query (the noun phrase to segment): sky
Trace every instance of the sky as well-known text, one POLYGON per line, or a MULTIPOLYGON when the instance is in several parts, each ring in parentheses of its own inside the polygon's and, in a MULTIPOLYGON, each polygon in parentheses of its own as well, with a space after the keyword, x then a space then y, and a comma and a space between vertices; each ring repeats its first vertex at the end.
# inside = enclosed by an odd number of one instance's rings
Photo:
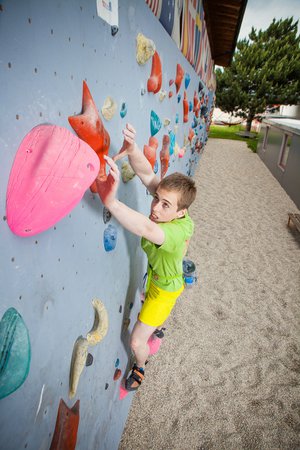
MULTIPOLYGON (((248 35, 251 30, 252 26, 258 30, 260 29, 264 30, 269 26, 273 18, 277 19, 283 18, 294 17, 294 20, 299 20, 300 16, 300 0, 248 0, 238 40, 248 37, 248 35)), ((298 32, 300 32, 300 27, 298 23, 298 32)))

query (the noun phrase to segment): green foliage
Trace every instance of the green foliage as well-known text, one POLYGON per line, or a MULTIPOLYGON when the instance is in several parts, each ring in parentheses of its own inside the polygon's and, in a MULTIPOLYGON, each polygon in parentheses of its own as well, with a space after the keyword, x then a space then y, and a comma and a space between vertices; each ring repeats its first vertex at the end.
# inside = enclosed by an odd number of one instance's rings
POLYGON ((300 102, 300 36, 297 36, 297 28, 298 22, 293 23, 293 18, 277 21, 273 20, 270 26, 264 31, 252 28, 248 38, 239 41, 230 67, 216 70, 217 85, 216 100, 216 105, 224 111, 233 113, 247 119, 249 125, 255 116, 265 111, 266 107, 276 104, 296 104, 300 102))
POLYGON ((256 154, 257 149, 258 137, 258 133, 252 133, 256 135, 254 138, 246 138, 239 135, 237 133, 245 129, 240 125, 230 126, 225 126, 211 125, 208 137, 211 138, 225 139, 234 140, 238 140, 246 142, 248 147, 256 154))

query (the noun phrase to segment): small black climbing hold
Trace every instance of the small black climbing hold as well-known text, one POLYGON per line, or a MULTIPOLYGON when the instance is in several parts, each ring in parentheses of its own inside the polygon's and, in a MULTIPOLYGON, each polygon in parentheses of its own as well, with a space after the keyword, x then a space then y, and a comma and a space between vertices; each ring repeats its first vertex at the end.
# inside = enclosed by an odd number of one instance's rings
POLYGON ((86 361, 86 365, 87 367, 92 365, 93 363, 93 355, 89 353, 88 353, 86 361))
POLYGON ((117 34, 118 30, 119 30, 117 26, 111 26, 111 32, 112 36, 115 36, 117 34))
POLYGON ((200 81, 199 80, 198 92, 200 93, 204 88, 204 86, 202 82, 200 81))
POLYGON ((105 390, 107 390, 109 386, 109 384, 107 382, 105 385, 105 390))
POLYGON ((112 216, 109 210, 105 207, 103 209, 103 218, 104 224, 108 223, 110 220, 112 216))

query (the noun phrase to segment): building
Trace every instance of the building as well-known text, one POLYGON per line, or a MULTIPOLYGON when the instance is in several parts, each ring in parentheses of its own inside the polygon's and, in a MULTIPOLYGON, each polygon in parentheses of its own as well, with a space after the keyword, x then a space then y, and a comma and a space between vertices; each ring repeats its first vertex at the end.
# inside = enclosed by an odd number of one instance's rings
POLYGON ((259 136, 259 140, 257 153, 294 202, 300 209, 300 119, 281 117, 276 117, 270 117, 263 120, 259 136))

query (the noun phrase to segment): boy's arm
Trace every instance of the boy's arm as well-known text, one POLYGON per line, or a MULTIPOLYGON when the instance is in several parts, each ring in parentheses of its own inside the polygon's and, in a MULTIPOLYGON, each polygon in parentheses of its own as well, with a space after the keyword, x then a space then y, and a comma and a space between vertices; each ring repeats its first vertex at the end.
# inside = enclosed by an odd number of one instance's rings
POLYGON ((140 150, 135 142, 135 137, 136 133, 134 129, 131 124, 126 124, 126 127, 123 131, 124 138, 124 142, 119 154, 114 157, 114 161, 119 159, 128 154, 129 162, 133 169, 136 174, 141 180, 151 194, 155 194, 158 185, 160 180, 153 171, 151 165, 141 150, 140 150))
POLYGON ((162 245, 165 239, 165 232, 157 224, 142 214, 130 208, 116 198, 116 195, 119 183, 120 176, 119 171, 117 166, 111 158, 104 156, 111 168, 108 176, 105 182, 97 178, 96 181, 99 195, 103 203, 109 210, 114 217, 119 221, 122 226, 131 232, 139 236, 144 237, 150 241, 158 245, 162 245))

